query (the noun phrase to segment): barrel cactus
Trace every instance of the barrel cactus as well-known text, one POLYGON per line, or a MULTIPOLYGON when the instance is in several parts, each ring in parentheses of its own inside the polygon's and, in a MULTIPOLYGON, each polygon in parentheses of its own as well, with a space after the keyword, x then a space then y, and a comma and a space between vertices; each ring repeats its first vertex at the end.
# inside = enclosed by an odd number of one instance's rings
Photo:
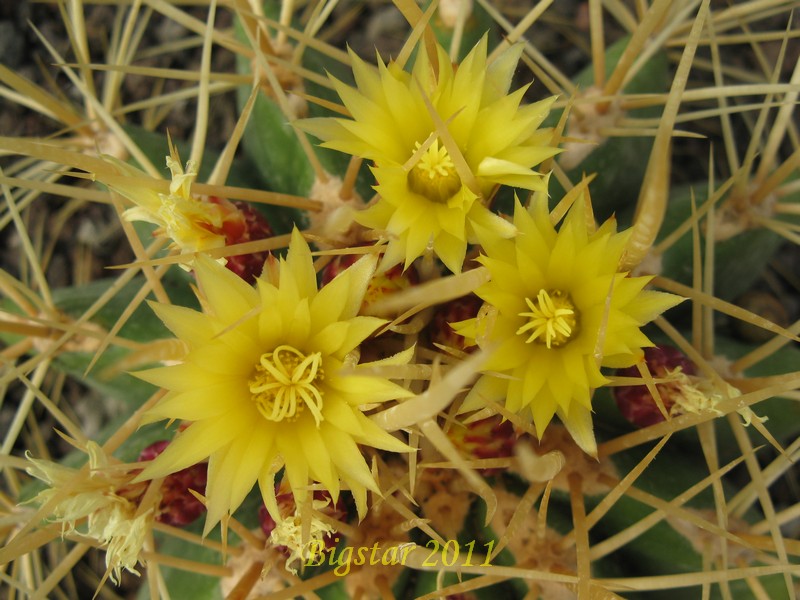
POLYGON ((52 29, 34 30, 60 84, 0 65, 1 96, 18 112, 46 117, 41 134, 0 136, 7 257, 2 264, 3 447, 2 566, 9 597, 264 598, 661 598, 795 598, 800 570, 795 471, 800 429, 797 276, 797 38, 791 2, 493 2, 465 0, 375 3, 208 0, 189 3, 78 0, 59 4, 67 45, 54 42, 52 29), (131 80, 148 88, 147 98, 133 98, 131 80), (104 33, 89 27, 110 16, 104 33))

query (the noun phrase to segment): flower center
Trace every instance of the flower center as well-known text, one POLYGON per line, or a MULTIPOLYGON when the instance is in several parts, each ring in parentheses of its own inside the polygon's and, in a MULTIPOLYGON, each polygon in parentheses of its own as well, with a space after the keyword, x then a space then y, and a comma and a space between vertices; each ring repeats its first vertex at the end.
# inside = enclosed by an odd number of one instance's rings
MULTIPOLYGON (((450 199, 461 187, 461 180, 457 173, 453 162, 444 146, 440 146, 437 138, 427 149, 408 173, 408 184, 410 189, 432 201, 443 203, 450 199)), ((418 151, 421 146, 418 141, 414 148, 418 151)))
POLYGON ((548 290, 541 289, 535 301, 524 298, 531 312, 519 312, 519 316, 528 318, 528 322, 517 330, 518 335, 531 331, 526 343, 534 342, 544 343, 548 349, 566 344, 578 330, 578 313, 569 296, 560 290, 548 290))
POLYGON ((306 406, 310 410, 318 426, 323 419, 321 412, 322 406, 322 393, 317 384, 325 378, 321 366, 322 358, 319 352, 307 356, 291 346, 283 345, 278 347, 272 352, 262 354, 259 362, 255 367, 255 373, 249 382, 249 389, 260 413, 267 419, 275 422, 296 420, 306 406))
POLYGON ((218 244, 224 244, 224 237, 219 238, 218 232, 223 224, 223 214, 221 208, 217 205, 192 198, 185 198, 178 196, 160 194, 161 203, 156 212, 157 219, 163 221, 163 232, 181 246, 200 248, 208 247, 208 237, 213 239, 220 238, 218 244))

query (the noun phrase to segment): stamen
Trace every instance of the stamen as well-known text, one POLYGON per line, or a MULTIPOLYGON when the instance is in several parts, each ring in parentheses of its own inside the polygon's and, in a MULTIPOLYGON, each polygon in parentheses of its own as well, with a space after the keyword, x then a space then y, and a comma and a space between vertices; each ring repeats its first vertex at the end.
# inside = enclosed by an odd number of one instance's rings
MULTIPOLYGON (((411 190, 435 202, 445 203, 461 188, 461 181, 457 173, 453 162, 444 146, 440 146, 437 138, 427 149, 408 173, 408 185, 411 190)), ((416 142, 416 150, 420 148, 420 142, 416 142)))
POLYGON ((288 345, 278 346, 273 352, 263 354, 255 368, 255 374, 249 382, 249 389, 260 413, 268 420, 278 422, 285 420, 292 421, 296 420, 307 406, 318 426, 323 419, 322 412, 322 392, 317 385, 324 377, 321 365, 322 358, 319 352, 306 356, 298 350, 288 345))
POLYGON ((534 342, 543 343, 541 338, 544 337, 544 342, 548 349, 563 345, 569 341, 577 331, 578 325, 578 314, 569 296, 559 290, 548 291, 543 289, 538 292, 536 303, 526 296, 525 300, 531 312, 521 312, 518 316, 529 318, 528 322, 515 332, 519 335, 531 331, 526 343, 534 342))

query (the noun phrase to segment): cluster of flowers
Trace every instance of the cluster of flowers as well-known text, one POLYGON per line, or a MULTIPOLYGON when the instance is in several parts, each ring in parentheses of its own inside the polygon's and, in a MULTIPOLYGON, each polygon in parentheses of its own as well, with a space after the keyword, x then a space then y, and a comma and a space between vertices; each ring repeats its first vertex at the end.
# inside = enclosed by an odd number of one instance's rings
MULTIPOLYGON (((380 371, 431 359, 413 346, 371 362, 361 362, 361 345, 386 331, 388 320, 364 314, 365 298, 389 270, 410 270, 419 257, 437 257, 451 275, 425 273, 427 279, 459 278, 464 270, 476 271, 474 311, 450 325, 463 339, 462 349, 476 345, 479 362, 466 394, 454 394, 458 413, 509 411, 532 423, 540 438, 556 414, 584 453, 595 455, 591 400, 593 390, 609 382, 601 369, 630 367, 643 359, 643 348, 652 345, 640 328, 682 299, 645 288, 650 279, 619 271, 629 234, 617 231, 613 218, 596 227, 587 192, 572 194, 570 210, 550 213, 547 192, 548 176, 533 169, 557 154, 553 131, 541 127, 554 99, 524 105, 525 86, 510 92, 522 46, 512 45, 489 62, 484 38, 456 68, 440 46, 430 55, 422 43, 411 71, 396 63, 374 67, 352 55, 355 87, 333 80, 349 117, 308 119, 297 125, 323 140, 326 146, 370 161, 377 198, 352 218, 380 242, 320 287, 309 244, 295 228, 285 258, 260 257, 263 272, 238 269, 202 255, 205 249, 232 243, 251 228, 259 230, 247 240, 268 236, 268 228, 239 205, 191 195, 194 164, 184 172, 175 154, 167 160, 173 176, 170 194, 143 193, 132 186, 109 185, 137 205, 126 216, 154 222, 182 251, 198 253, 192 264, 202 310, 157 303, 152 308, 187 349, 179 363, 143 371, 137 376, 167 391, 144 421, 177 420, 187 425, 131 482, 135 484, 169 476, 207 460, 207 487, 202 491, 207 509, 205 533, 238 508, 256 483, 259 487, 274 531, 301 530, 280 508, 290 495, 294 506, 319 502, 321 490, 334 506, 345 488, 352 495, 360 520, 368 513, 369 492, 382 493, 366 454, 375 451, 405 455, 416 451, 402 432, 413 425, 390 426, 392 410, 407 403, 427 401, 420 385, 405 386, 380 371), (493 199, 501 185, 530 192, 529 202, 516 202, 510 219, 491 211, 493 199), (475 260, 467 259, 468 248, 475 248, 475 260)), ((449 365, 469 354, 445 346, 449 365)), ((329 536, 328 526, 307 529, 329 536)))

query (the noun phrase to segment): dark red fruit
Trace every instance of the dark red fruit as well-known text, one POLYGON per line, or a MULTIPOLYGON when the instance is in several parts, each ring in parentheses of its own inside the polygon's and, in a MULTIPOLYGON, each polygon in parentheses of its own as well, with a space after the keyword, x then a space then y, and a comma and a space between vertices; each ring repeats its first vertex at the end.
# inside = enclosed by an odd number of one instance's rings
MULTIPOLYGON (((513 425, 510 421, 504 421, 500 415, 496 415, 471 423, 465 426, 455 425, 448 432, 449 437, 458 448, 471 459, 505 458, 512 456, 517 437, 513 425)), ((500 471, 497 469, 482 469, 481 472, 485 475, 492 475, 500 471)))
MULTIPOLYGON (((200 494, 205 494, 207 479, 207 463, 200 463, 169 475, 163 481, 161 487, 161 499, 155 518, 159 522, 178 527, 187 525, 197 519, 205 510, 205 506, 193 495, 189 491, 190 489, 200 494)), ((164 451, 170 442, 165 440, 154 443, 142 450, 139 456, 139 461, 151 461, 164 451)))
POLYGON ((455 323, 476 317, 483 303, 481 299, 474 295, 470 294, 447 303, 440 306, 434 315, 431 325, 431 339, 433 343, 467 352, 472 352, 478 348, 474 345, 468 345, 467 339, 460 335, 452 328, 451 323, 455 323))
MULTIPOLYGON (((363 302, 363 307, 374 303, 383 297, 415 285, 419 282, 419 276, 413 265, 404 271, 400 264, 382 273, 376 273, 370 281, 363 302)), ((326 284, 333 280, 337 275, 355 263, 363 255, 355 254, 350 254, 335 257, 322 271, 322 285, 326 284)))
MULTIPOLYGON (((227 246, 269 238, 273 236, 272 228, 264 216, 247 202, 241 201, 230 201, 213 196, 209 196, 208 201, 221 206, 226 213, 219 233, 225 235, 227 246)), ((226 257, 226 267, 244 280, 252 284, 261 273, 267 256, 267 251, 263 251, 226 257)))
MULTIPOLYGON (((646 427, 666 420, 654 399, 645 385, 626 386, 614 387, 613 392, 618 407, 625 418, 638 427, 646 427)), ((657 346, 645 349, 645 360, 651 375, 655 378, 664 378, 679 369, 686 375, 695 375, 697 371, 696 366, 692 361, 676 348, 669 346, 657 346)), ((668 414, 681 393, 678 383, 660 383, 655 385, 668 414)), ((638 369, 634 366, 618 370, 616 374, 623 377, 641 377, 638 369)))

